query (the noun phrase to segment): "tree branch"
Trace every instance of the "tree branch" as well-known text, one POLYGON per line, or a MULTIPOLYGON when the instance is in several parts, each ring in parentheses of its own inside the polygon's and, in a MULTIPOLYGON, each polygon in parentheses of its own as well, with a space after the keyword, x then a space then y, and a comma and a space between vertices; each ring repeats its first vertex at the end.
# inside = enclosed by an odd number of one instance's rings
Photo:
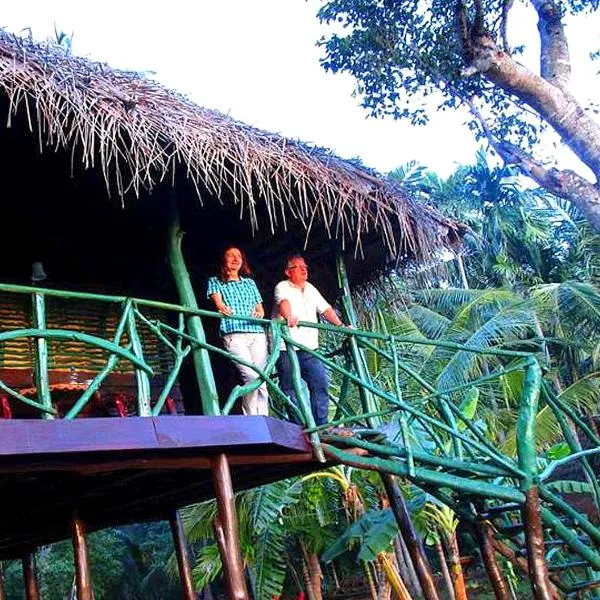
POLYGON ((539 18, 538 25, 541 46, 540 53, 540 71, 543 78, 555 86, 566 89, 570 80, 571 68, 568 44, 562 21, 563 11, 555 0, 531 0, 539 18))
POLYGON ((600 188, 571 170, 560 170, 546 167, 522 149, 508 142, 498 140, 472 99, 467 99, 466 102, 471 112, 478 122, 490 144, 506 164, 513 165, 547 191, 559 197, 566 199, 578 208, 589 221, 594 230, 600 233, 600 188))
POLYGON ((491 37, 486 34, 471 39, 473 47, 472 57, 469 68, 482 74, 493 83, 499 86, 533 109, 538 115, 555 129, 565 144, 594 172, 597 181, 600 181, 600 125, 586 113, 572 94, 537 75, 515 61, 507 54, 499 49, 491 37))
POLYGON ((502 41, 503 49, 507 54, 511 54, 510 47, 508 42, 507 29, 508 16, 515 0, 503 0, 500 27, 500 33, 502 41))

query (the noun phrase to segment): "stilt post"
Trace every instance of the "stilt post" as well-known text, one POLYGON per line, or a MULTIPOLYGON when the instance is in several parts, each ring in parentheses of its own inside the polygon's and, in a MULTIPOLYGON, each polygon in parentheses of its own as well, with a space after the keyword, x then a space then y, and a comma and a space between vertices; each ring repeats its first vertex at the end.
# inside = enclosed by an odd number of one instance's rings
POLYGON ((194 589, 188 548, 184 530, 179 511, 175 510, 170 514, 169 520, 179 571, 183 592, 183 596, 184 600, 196 600, 197 596, 194 589))
POLYGON ((217 544, 218 544, 221 556, 228 596, 229 600, 249 600, 245 579, 243 562, 239 542, 239 534, 234 494, 228 461, 226 454, 217 454, 211 461, 211 465, 218 509, 218 517, 214 525, 217 544))
POLYGON ((75 577, 78 600, 94 600, 92 584, 87 547, 85 523, 75 513, 71 521, 72 541, 74 554, 75 572, 75 577))
MULTIPOLYGON (((197 309, 198 306, 189 274, 184 261, 182 246, 183 232, 180 227, 180 223, 177 200, 173 193, 171 200, 171 218, 169 230, 168 259, 174 278, 181 304, 188 308, 197 309)), ((192 352, 196 376, 202 403, 203 415, 219 415, 220 411, 216 386, 209 355, 207 349, 195 347, 192 352)), ((187 327, 190 335, 201 342, 206 342, 205 333, 200 316, 194 315, 187 317, 187 327)))
POLYGON ((545 556, 544 533, 540 513, 540 503, 539 492, 535 478, 537 474, 535 424, 537 412, 541 382, 541 369, 535 358, 528 359, 517 423, 517 448, 519 467, 524 473, 521 483, 521 490, 525 496, 525 502, 521 509, 530 578, 534 600, 552 600, 553 596, 545 556))
POLYGON ((35 551, 31 551, 24 555, 22 562, 23 573, 25 589, 25 596, 26 600, 40 600, 39 586, 38 585, 35 551))
POLYGON ((4 567, 2 561, 0 561, 0 600, 6 600, 5 588, 4 567))

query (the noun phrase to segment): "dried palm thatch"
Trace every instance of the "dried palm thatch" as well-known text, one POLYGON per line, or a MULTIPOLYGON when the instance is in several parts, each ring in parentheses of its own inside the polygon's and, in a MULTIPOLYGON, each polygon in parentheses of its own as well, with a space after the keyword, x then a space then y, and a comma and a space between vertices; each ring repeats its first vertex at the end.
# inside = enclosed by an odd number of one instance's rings
POLYGON ((9 99, 8 127, 17 114, 25 114, 29 130, 37 136, 39 148, 71 149, 73 165, 79 160, 84 168, 101 168, 109 192, 114 187, 121 199, 175 179, 176 172, 183 170, 196 189, 201 201, 228 201, 238 205, 238 213, 250 221, 253 230, 266 225, 273 231, 286 227, 290 220, 300 220, 308 236, 314 227, 323 228, 328 236, 351 241, 356 252, 365 233, 377 232, 390 254, 426 258, 441 247, 453 244, 460 238, 460 226, 442 217, 429 207, 414 202, 395 183, 352 161, 343 160, 324 149, 316 148, 250 127, 216 111, 204 109, 182 96, 136 73, 113 70, 105 65, 71 55, 57 45, 41 44, 0 31, 0 87, 9 99), (266 215, 259 224, 258 212, 266 215))

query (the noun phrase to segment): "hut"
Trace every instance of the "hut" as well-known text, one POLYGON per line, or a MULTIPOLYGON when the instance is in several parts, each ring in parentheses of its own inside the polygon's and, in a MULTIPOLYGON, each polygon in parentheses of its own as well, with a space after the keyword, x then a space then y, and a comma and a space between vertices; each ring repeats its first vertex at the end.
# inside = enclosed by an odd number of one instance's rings
MULTIPOLYGON (((92 599, 85 547, 85 530, 146 519, 171 518, 187 598, 193 597, 176 508, 218 494, 220 504, 224 557, 233 573, 237 569, 231 477, 237 490, 319 466, 300 427, 274 418, 226 416, 237 396, 222 391, 212 369, 217 354, 210 335, 216 319, 201 306, 207 276, 213 273, 219 252, 226 243, 242 244, 252 258, 259 287, 269 296, 287 254, 302 250, 312 266, 311 279, 332 300, 400 261, 433 259, 442 248, 459 242, 461 227, 407 196, 398 185, 354 161, 344 161, 330 152, 250 127, 216 111, 206 109, 136 73, 124 72, 69 54, 61 48, 0 32, 0 144, 4 227, 0 242, 0 412, 0 489, 6 508, 0 520, 0 558, 24 557, 28 599, 36 597, 32 558, 35 547, 72 535, 76 552, 79 599, 92 599)), ((242 584, 232 578, 230 596, 245 598, 242 584)))

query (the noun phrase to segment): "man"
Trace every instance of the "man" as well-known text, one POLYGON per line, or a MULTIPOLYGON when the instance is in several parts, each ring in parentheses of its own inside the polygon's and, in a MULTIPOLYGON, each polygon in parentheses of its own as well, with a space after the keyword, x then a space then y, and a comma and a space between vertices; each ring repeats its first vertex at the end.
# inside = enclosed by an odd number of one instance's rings
MULTIPOLYGON (((286 280, 282 281, 275 287, 275 299, 274 317, 280 317, 286 320, 292 340, 310 349, 317 349, 319 345, 318 329, 298 326, 299 321, 318 323, 319 315, 332 325, 343 326, 342 322, 331 306, 308 280, 308 270, 304 257, 295 254, 287 260, 285 270, 286 280)), ((329 398, 329 379, 328 374, 322 362, 307 352, 299 350, 297 354, 300 366, 301 376, 309 388, 312 410, 316 425, 327 423, 329 398)), ((291 365, 284 343, 282 343, 280 356, 277 363, 277 367, 282 391, 297 405, 297 401, 292 382, 291 365)))

